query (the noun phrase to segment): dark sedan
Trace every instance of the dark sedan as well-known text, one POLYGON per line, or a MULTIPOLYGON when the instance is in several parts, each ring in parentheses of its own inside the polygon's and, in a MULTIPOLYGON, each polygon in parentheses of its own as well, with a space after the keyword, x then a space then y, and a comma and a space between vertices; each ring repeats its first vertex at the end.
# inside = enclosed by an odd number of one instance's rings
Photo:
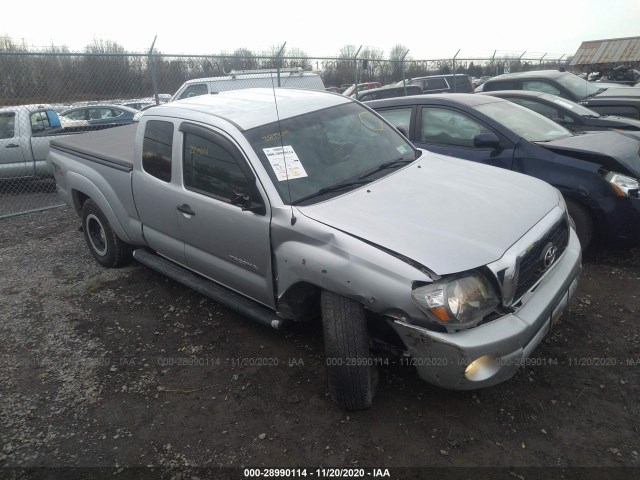
POLYGON ((437 95, 423 95, 371 101, 365 103, 384 117, 392 124, 407 132, 409 138, 415 145, 438 153, 480 162, 530 175, 550 183, 562 192, 584 249, 596 238, 603 242, 640 240, 640 212, 639 183, 640 173, 639 142, 634 138, 612 131, 587 132, 577 135, 545 117, 509 101, 488 95, 466 94, 441 94, 437 95))
POLYGON ((553 70, 540 70, 505 74, 494 77, 483 84, 482 92, 505 90, 517 90, 538 91, 553 94, 576 102, 600 113, 636 118, 640 118, 640 90, 628 87, 612 88, 600 86, 596 83, 589 82, 569 72, 553 70))
POLYGON ((66 118, 74 120, 86 120, 92 125, 120 125, 129 124, 134 122, 134 115, 139 111, 132 108, 119 105, 87 105, 79 107, 71 108, 59 114, 66 118))
POLYGON ((573 132, 607 130, 611 129, 622 130, 640 131, 640 120, 631 118, 612 115, 602 115, 584 106, 570 100, 554 95, 541 92, 513 90, 485 92, 481 95, 490 95, 506 99, 536 112, 564 126, 573 132))

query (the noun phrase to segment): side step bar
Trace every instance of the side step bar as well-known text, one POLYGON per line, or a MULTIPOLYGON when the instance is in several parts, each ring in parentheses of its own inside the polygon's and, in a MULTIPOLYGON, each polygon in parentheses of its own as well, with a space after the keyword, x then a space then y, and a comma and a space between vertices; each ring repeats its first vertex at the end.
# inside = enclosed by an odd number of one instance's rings
POLYGON ((206 296, 220 304, 264 325, 277 329, 282 328, 286 322, 282 319, 277 317, 276 313, 264 306, 242 296, 237 293, 196 274, 156 254, 152 253, 145 249, 136 249, 133 253, 133 258, 140 263, 206 296))

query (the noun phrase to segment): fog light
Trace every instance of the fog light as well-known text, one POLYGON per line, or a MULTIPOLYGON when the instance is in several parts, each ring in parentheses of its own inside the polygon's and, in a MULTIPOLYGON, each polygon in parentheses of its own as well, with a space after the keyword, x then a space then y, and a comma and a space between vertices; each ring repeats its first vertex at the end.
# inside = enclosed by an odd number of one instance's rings
POLYGON ((475 360, 468 365, 465 370, 465 374, 466 378, 472 381, 483 381, 493 376, 500 368, 495 356, 491 355, 485 355, 475 360))

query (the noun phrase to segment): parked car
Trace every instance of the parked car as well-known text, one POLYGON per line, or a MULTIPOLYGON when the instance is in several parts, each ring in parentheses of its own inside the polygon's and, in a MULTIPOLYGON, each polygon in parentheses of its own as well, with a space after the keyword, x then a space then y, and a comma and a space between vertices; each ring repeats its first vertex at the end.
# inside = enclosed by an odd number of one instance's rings
POLYGON ((572 101, 558 96, 540 92, 519 90, 486 92, 482 95, 490 95, 506 99, 532 110, 564 126, 574 132, 585 131, 608 130, 612 129, 636 131, 640 131, 640 119, 610 115, 602 115, 584 106, 572 101))
POLYGON ((142 110, 143 108, 152 106, 156 105, 155 100, 151 99, 134 99, 132 100, 127 100, 117 104, 120 105, 137 110, 142 110))
POLYGON ((86 120, 92 125, 122 125, 132 123, 134 115, 138 112, 135 109, 119 105, 86 105, 88 106, 77 107, 66 110, 61 113, 61 116, 73 120, 86 120))
POLYGON ((397 86, 405 84, 419 86, 424 94, 453 92, 454 93, 473 93, 474 89, 469 76, 465 74, 445 74, 441 75, 436 75, 412 78, 408 81, 404 81, 398 82, 397 86))
POLYGON ((623 116, 634 118, 640 118, 640 90, 622 87, 618 88, 610 88, 598 86, 598 84, 587 81, 572 73, 553 70, 544 70, 513 73, 500 75, 487 80, 483 85, 483 92, 503 90, 522 90, 539 91, 559 96, 576 102, 602 114, 623 116))
POLYGON ((487 95, 467 94, 416 95, 365 103, 395 125, 400 125, 414 144, 432 151, 524 173, 548 182, 560 190, 565 198, 583 248, 587 249, 595 237, 603 243, 640 240, 640 199, 638 195, 640 172, 640 141, 615 131, 587 132, 577 135, 545 117, 510 101, 487 95))
POLYGON ((133 258, 269 327, 280 328, 286 321, 322 321, 329 392, 336 405, 354 411, 372 406, 377 368, 385 358, 369 354, 372 337, 387 343, 427 381, 451 389, 476 389, 508 380, 550 330, 574 293, 581 269, 581 250, 559 191, 534 178, 417 149, 403 135, 361 103, 344 96, 310 90, 250 89, 197 97, 154 107, 143 114, 138 124, 54 142, 50 156, 60 196, 79 213, 88 250, 105 268, 122 265, 133 258))
POLYGON ((173 101, 208 94, 214 94, 224 91, 253 88, 266 88, 277 87, 293 89, 307 89, 325 91, 325 86, 321 77, 318 73, 295 68, 296 69, 267 70, 256 70, 232 72, 227 76, 199 78, 186 81, 177 91, 171 99, 173 101))
MULTIPOLYGON (((378 82, 364 82, 357 85, 357 93, 371 89, 378 88, 382 88, 382 83, 378 82)), ((355 97, 356 93, 356 85, 354 84, 344 90, 342 94, 348 97, 355 97)))
POLYGON ((357 97, 358 101, 366 101, 378 99, 389 98, 400 96, 418 95, 422 93, 422 91, 420 87, 416 85, 409 85, 405 87, 399 86, 389 86, 378 88, 369 89, 362 92, 358 92, 357 97))

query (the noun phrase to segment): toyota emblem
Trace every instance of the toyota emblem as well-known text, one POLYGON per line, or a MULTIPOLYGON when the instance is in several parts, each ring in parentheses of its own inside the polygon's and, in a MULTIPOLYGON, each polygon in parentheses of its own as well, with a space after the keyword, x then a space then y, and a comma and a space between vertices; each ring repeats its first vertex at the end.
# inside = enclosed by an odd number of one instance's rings
POLYGON ((543 256, 543 260, 544 268, 546 269, 550 267, 553 263, 555 260, 557 252, 557 248, 552 244, 551 244, 549 245, 548 245, 544 252, 543 256))

